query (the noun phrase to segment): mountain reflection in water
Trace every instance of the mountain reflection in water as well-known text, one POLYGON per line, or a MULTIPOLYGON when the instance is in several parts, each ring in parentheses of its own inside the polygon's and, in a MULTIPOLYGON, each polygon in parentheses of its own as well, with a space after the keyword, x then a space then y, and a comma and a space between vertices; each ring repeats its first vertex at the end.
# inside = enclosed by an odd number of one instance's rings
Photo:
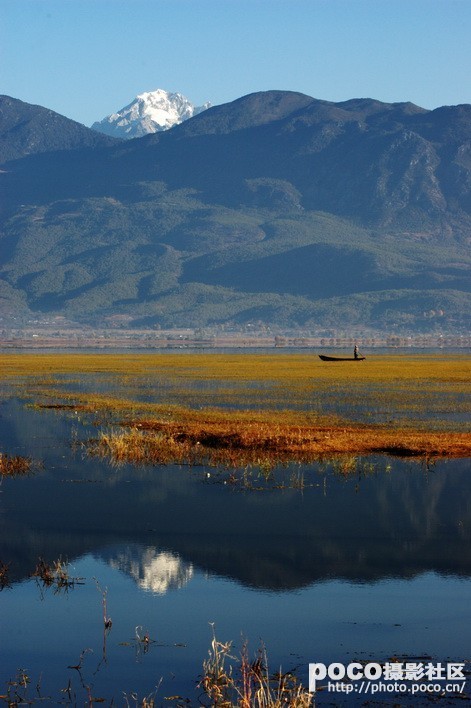
POLYGON ((208 481, 204 470, 177 467, 141 468, 126 466, 112 469, 106 462, 86 457, 82 451, 72 453, 70 442, 71 422, 56 414, 33 412, 13 403, 3 406, 0 448, 16 454, 27 454, 43 461, 43 468, 30 478, 4 479, 0 499, 1 560, 11 564, 11 575, 15 580, 30 576, 38 557, 75 559, 88 553, 104 557, 113 549, 113 563, 130 574, 141 587, 149 589, 179 587, 190 579, 194 568, 228 578, 252 587, 278 591, 299 588, 321 580, 336 578, 365 583, 390 577, 405 578, 430 571, 467 577, 471 574, 471 478, 468 459, 439 462, 429 470, 417 463, 395 460, 386 466, 384 458, 374 460, 374 474, 342 476, 328 466, 313 465, 302 469, 308 486, 302 491, 295 489, 244 492, 219 482, 213 471, 208 481))
POLYGON ((109 551, 101 556, 108 562, 111 567, 126 573, 132 577, 140 588, 158 594, 164 594, 170 590, 181 588, 189 582, 193 575, 193 566, 182 561, 176 556, 168 552, 161 552, 152 547, 142 549, 137 546, 126 546, 118 548, 115 553, 109 551))
MULTIPOLYGON (((71 686, 78 706, 88 704, 89 688, 109 705, 122 703, 123 695, 152 696, 162 677, 158 705, 167 705, 161 696, 184 696, 191 705, 200 705, 197 683, 211 638, 210 622, 214 622, 219 640, 236 642, 235 655, 245 637, 254 653, 260 638, 266 643, 272 668, 294 669, 306 686, 309 661, 389 660, 391 656, 424 656, 466 658, 469 647, 471 548, 471 478, 468 459, 440 462, 430 468, 402 460, 370 459, 352 475, 341 475, 334 464, 304 466, 305 489, 246 491, 225 483, 225 476, 199 468, 111 466, 89 456, 71 440, 96 434, 95 429, 82 429, 71 415, 32 411, 14 400, 0 406, 0 451, 12 455, 26 455, 43 462, 31 477, 3 478, 0 489, 0 561, 8 565, 9 586, 0 595, 0 692, 6 693, 19 667, 27 667, 32 687, 40 682, 43 695, 54 697, 53 703, 64 703, 64 687, 71 686), (50 562, 60 558, 69 561, 71 575, 82 578, 82 583, 60 592, 29 579, 40 557, 50 562), (103 634, 103 598, 113 622, 111 632, 103 634), (152 641, 145 646, 136 639, 148 631, 152 641), (73 667, 82 662, 80 675, 73 667)), ((316 705, 332 702, 328 693, 316 695, 316 705)), ((279 470, 280 476, 288 478, 290 470, 279 470)))

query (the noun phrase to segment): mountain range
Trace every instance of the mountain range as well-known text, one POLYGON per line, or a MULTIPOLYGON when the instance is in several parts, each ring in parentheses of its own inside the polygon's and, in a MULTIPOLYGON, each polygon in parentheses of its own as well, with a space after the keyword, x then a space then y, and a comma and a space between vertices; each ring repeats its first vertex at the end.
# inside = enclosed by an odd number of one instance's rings
POLYGON ((130 326, 173 327, 263 325, 314 330, 364 328, 401 332, 462 331, 470 327, 471 145, 471 105, 462 105, 426 110, 410 103, 387 104, 367 98, 331 103, 286 90, 256 93, 206 110, 165 131, 123 141, 90 130, 52 112, 5 97, 0 97, 0 237, 0 311, 4 317, 65 316, 86 323, 103 323, 118 316, 130 326))
POLYGON ((129 139, 167 130, 200 113, 212 105, 208 102, 199 107, 194 106, 186 97, 179 93, 171 93, 161 89, 140 94, 128 105, 118 111, 107 116, 100 121, 93 123, 92 129, 113 137, 129 139))
POLYGON ((64 150, 111 145, 114 141, 110 138, 105 138, 81 124, 66 118, 48 109, 23 102, 8 96, 0 96, 0 164, 35 154, 60 150, 64 150))

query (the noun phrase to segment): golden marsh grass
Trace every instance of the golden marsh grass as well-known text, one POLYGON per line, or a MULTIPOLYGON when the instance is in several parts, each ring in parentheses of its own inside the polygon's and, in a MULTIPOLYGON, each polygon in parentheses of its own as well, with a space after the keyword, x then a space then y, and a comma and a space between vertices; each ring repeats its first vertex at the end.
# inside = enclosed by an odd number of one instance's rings
POLYGON ((204 464, 212 466, 235 467, 274 465, 278 463, 295 462, 308 462, 340 455, 356 455, 385 454, 406 457, 471 457, 471 437, 468 433, 435 432, 417 431, 359 427, 346 428, 317 426, 294 426, 264 422, 251 423, 238 420, 216 423, 187 420, 185 423, 145 421, 125 431, 102 432, 91 448, 93 452, 109 458, 116 463, 125 462, 159 464, 204 464))
POLYGON ((23 396, 42 406, 89 411, 100 420, 115 423, 113 432, 102 431, 91 449, 119 461, 237 466, 294 461, 308 461, 335 455, 386 453, 405 456, 452 457, 471 457, 471 434, 469 428, 469 405, 471 389, 471 359, 465 355, 373 355, 363 362, 322 363, 314 353, 169 353, 144 354, 3 354, 1 379, 15 384, 23 396))

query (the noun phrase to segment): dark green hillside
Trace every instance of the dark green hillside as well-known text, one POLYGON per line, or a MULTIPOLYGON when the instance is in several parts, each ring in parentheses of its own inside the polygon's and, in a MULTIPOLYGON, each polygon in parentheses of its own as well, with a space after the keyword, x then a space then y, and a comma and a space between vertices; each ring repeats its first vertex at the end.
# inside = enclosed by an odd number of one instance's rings
POLYGON ((378 328, 393 326, 395 322, 423 329, 445 326, 466 326, 470 303, 467 287, 470 259, 464 259, 459 246, 422 245, 404 237, 379 243, 375 234, 328 215, 308 213, 278 214, 261 210, 238 210, 206 205, 186 191, 164 192, 145 201, 124 204, 112 198, 59 201, 46 207, 25 208, 6 223, 4 242, 9 244, 10 255, 1 272, 8 288, 6 303, 17 306, 27 304, 32 312, 63 313, 75 319, 97 322, 104 316, 129 313, 137 324, 179 326, 255 321, 284 326, 329 326, 367 323, 378 328))
POLYGON ((5 204, 48 202, 53 199, 80 196, 114 196, 121 199, 138 182, 162 180, 171 189, 196 188, 206 202, 229 206, 252 205, 276 208, 285 200, 305 209, 328 212, 366 225, 426 232, 439 238, 451 227, 455 237, 466 237, 471 227, 469 134, 471 130, 471 106, 426 111, 410 104, 385 104, 367 99, 335 104, 288 92, 268 92, 248 96, 226 105, 212 108, 169 131, 120 144, 104 153, 96 150, 55 156, 45 155, 10 165, 2 186, 5 204), (271 183, 279 187, 270 191, 266 186, 271 183), (43 176, 47 171, 48 179, 45 184, 43 176))
POLYGON ((28 155, 60 150, 68 150, 87 147, 96 147, 115 144, 118 140, 108 138, 52 111, 42 107, 28 104, 8 96, 0 96, 0 164, 11 160, 15 160, 28 155))
POLYGON ((5 163, 0 179, 0 311, 9 316, 18 313, 64 314, 80 321, 98 323, 118 313, 136 325, 187 326, 253 322, 290 327, 332 328, 365 327, 411 331, 453 331, 470 327, 471 145, 471 106, 459 106, 427 111, 411 104, 386 104, 364 98, 337 104, 316 100, 301 94, 274 91, 244 97, 232 103, 210 109, 167 132, 106 147, 102 144, 36 155, 5 163))

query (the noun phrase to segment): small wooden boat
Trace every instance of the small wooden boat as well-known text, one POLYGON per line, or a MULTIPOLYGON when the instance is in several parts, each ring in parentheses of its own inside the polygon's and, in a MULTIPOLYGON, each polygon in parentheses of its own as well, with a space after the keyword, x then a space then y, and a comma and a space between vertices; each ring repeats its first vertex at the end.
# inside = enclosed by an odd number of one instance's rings
POLYGON ((365 360, 366 357, 362 356, 354 357, 336 357, 324 355, 319 355, 319 358, 323 361, 360 361, 365 360))

